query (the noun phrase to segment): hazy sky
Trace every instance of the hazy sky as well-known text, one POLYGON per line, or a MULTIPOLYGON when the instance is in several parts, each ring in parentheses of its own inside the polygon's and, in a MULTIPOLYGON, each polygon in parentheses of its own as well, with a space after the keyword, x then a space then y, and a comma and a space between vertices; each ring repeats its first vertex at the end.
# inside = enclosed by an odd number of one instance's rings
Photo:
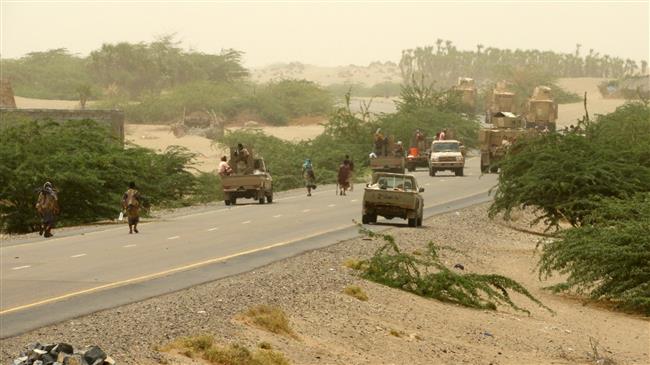
POLYGON ((250 67, 293 61, 321 65, 367 64, 375 60, 398 61, 403 49, 431 44, 438 38, 449 39, 461 49, 474 49, 477 43, 502 48, 533 48, 573 53, 578 42, 583 44, 583 53, 593 48, 601 53, 638 60, 649 58, 650 30, 650 1, 516 1, 464 2, 458 1, 436 2, 301 2, 201 2, 193 1, 155 2, 118 1, 108 2, 70 1, 1 1, 0 56, 10 58, 19 57, 29 52, 64 47, 83 56, 105 43, 152 41, 156 35, 175 33, 185 46, 204 52, 217 52, 225 47, 245 51, 245 64, 250 67))

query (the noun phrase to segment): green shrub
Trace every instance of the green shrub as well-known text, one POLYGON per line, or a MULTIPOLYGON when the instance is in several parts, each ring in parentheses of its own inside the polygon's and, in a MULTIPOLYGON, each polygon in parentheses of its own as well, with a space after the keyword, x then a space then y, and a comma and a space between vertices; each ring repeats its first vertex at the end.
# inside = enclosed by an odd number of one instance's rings
POLYGON ((613 301, 621 308, 638 311, 650 317, 650 193, 643 193, 628 199, 608 198, 597 201, 598 206, 585 219, 583 226, 561 232, 558 239, 543 243, 539 267, 540 276, 549 277, 557 272, 567 277, 566 281, 553 287, 557 291, 574 290, 580 293, 586 293, 593 299, 605 299, 613 301))
POLYGON ((148 204, 186 204, 195 191, 196 177, 189 172, 194 155, 181 147, 170 147, 160 155, 151 150, 137 147, 125 148, 115 139, 107 128, 92 121, 81 121, 71 121, 61 124, 50 122, 37 122, 33 121, 17 123, 0 129, 0 185, 0 214, 2 218, 1 230, 9 232, 27 232, 39 223, 34 208, 36 197, 35 189, 39 188, 46 181, 51 181, 58 190, 61 212, 59 219, 62 224, 75 224, 116 218, 121 209, 120 201, 129 181, 135 181, 148 204))
POLYGON ((508 219, 513 209, 533 207, 540 212, 539 220, 544 220, 551 227, 556 227, 563 219, 574 226, 581 225, 588 214, 597 206, 598 197, 628 197, 637 192, 650 192, 650 108, 646 105, 636 103, 623 106, 613 113, 600 117, 597 122, 585 125, 583 129, 563 134, 553 133, 518 142, 511 150, 517 152, 509 154, 500 163, 501 170, 494 201, 490 209, 491 217, 503 212, 508 219))
POLYGON ((531 294, 519 283, 509 278, 499 275, 491 274, 457 273, 449 269, 442 263, 438 254, 438 248, 432 241, 428 245, 428 250, 426 254, 417 257, 402 251, 391 235, 376 233, 361 227, 360 232, 370 237, 378 237, 386 242, 367 262, 367 266, 363 270, 362 276, 367 279, 384 285, 413 293, 417 295, 479 309, 496 309, 497 304, 505 304, 517 310, 529 313, 529 311, 516 305, 511 299, 508 290, 522 294, 541 307, 551 311, 531 294))

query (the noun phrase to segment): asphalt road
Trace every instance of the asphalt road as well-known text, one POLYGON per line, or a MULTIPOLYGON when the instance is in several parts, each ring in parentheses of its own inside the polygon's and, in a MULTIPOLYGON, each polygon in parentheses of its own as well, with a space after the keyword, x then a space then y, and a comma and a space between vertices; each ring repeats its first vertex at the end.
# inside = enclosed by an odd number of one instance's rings
MULTIPOLYGON (((262 265, 312 249, 325 246, 357 235, 353 219, 360 221, 363 188, 357 183, 355 191, 339 197, 332 186, 321 187, 309 198, 300 190, 279 195, 272 204, 259 205, 251 200, 241 200, 244 204, 231 207, 221 206, 163 220, 141 224, 139 234, 129 235, 127 225, 111 226, 91 231, 83 228, 72 230, 48 240, 39 237, 3 243, 0 252, 0 338, 6 338, 34 328, 103 309, 144 299, 230 275, 251 270, 262 265)), ((431 178, 424 169, 415 173, 420 186, 424 188, 425 216, 461 208, 489 200, 487 192, 496 182, 496 175, 480 175, 477 157, 467 161, 464 178, 443 173, 431 178)), ((380 219, 375 229, 394 226, 406 226, 406 221, 398 219, 387 221, 380 219)))

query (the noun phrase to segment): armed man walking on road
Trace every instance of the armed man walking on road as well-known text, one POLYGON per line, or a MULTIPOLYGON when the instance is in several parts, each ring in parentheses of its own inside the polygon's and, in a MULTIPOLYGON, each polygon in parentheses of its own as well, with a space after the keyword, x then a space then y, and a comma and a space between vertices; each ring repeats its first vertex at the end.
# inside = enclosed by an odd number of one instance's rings
POLYGON ((129 188, 123 196, 122 201, 122 206, 126 213, 128 221, 129 229, 129 234, 135 233, 139 233, 137 226, 139 222, 139 212, 141 205, 141 197, 139 192, 136 188, 135 182, 129 182, 129 188))
POLYGON ((54 235, 50 231, 54 227, 56 218, 60 211, 57 193, 51 182, 46 182, 42 188, 38 189, 39 195, 35 207, 41 219, 41 224, 39 232, 39 235, 44 235, 45 239, 54 235))
POLYGON ((307 196, 312 196, 311 191, 316 188, 315 180, 315 176, 312 163, 310 159, 305 159, 302 169, 305 186, 307 190, 307 196))

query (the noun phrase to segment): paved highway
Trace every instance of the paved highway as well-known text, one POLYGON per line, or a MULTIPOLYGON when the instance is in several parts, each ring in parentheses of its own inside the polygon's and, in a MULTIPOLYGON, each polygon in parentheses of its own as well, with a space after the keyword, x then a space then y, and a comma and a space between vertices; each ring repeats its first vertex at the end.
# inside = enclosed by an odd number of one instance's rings
MULTIPOLYGON (((276 260, 356 235, 353 219, 360 221, 363 188, 357 183, 355 191, 346 196, 337 196, 332 186, 319 187, 313 197, 306 197, 302 189, 278 195, 273 204, 260 205, 247 200, 240 200, 244 204, 231 207, 221 206, 140 225, 140 234, 129 235, 126 225, 95 230, 75 229, 47 240, 40 238, 6 242, 0 248, 0 339, 68 318, 166 293, 236 273, 247 271, 276 260)), ((423 170, 415 173, 420 186, 424 187, 425 216, 489 200, 487 192, 496 182, 496 175, 480 175, 477 157, 467 162, 465 177, 442 174, 432 178, 423 170)), ((406 220, 383 221, 379 219, 378 230, 388 223, 406 227, 406 220)))

